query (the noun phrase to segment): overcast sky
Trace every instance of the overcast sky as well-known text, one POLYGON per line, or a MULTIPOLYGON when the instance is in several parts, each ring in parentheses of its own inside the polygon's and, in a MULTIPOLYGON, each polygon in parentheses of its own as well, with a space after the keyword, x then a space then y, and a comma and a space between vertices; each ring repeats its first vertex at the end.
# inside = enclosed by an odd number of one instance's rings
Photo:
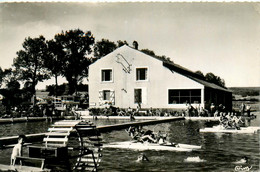
MULTIPOLYGON (((0 3, 0 68, 5 69, 11 67, 13 60, 16 56, 16 52, 22 49, 22 43, 26 37, 30 37, 34 38, 42 35, 47 39, 52 39, 54 35, 64 30, 76 29, 78 28, 84 31, 91 31, 95 37, 97 42, 103 38, 116 42, 118 40, 125 40, 131 45, 135 39, 139 44, 139 49, 143 49, 147 48, 154 51, 158 55, 165 55, 170 58, 176 63, 193 71, 201 70, 204 74, 211 72, 225 80, 227 87, 244 86, 260 86, 260 3, 252 2, 240 3, 168 3, 164 2, 158 3, 81 3, 52 3, 0 3)), ((37 88, 45 88, 44 84, 39 84, 37 88)), ((54 84, 53 80, 47 84, 54 84)))

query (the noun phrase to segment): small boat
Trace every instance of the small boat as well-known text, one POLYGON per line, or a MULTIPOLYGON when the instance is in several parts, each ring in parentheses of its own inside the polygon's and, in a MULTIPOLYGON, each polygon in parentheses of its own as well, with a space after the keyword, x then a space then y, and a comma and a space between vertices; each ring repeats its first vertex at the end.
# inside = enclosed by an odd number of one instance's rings
POLYGON ((115 148, 124 149, 143 150, 152 150, 165 151, 163 150, 171 151, 190 152, 193 150, 197 149, 201 149, 201 146, 185 144, 181 144, 169 143, 161 144, 145 142, 144 143, 135 141, 125 141, 123 142, 114 142, 109 144, 105 144, 104 143, 103 148, 115 148))
POLYGON ((216 126, 215 126, 211 128, 208 128, 200 129, 200 132, 213 133, 239 133, 244 134, 253 133, 257 133, 258 130, 260 130, 260 127, 254 126, 244 127, 240 127, 240 129, 230 128, 226 128, 220 125, 216 126))

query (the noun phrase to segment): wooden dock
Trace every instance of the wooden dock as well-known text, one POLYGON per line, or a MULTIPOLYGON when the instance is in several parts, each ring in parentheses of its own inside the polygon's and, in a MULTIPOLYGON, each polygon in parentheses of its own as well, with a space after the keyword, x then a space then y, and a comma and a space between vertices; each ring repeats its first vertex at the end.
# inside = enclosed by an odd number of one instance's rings
POLYGON ((16 123, 28 122, 41 121, 47 121, 58 120, 63 119, 65 118, 55 117, 21 117, 19 118, 0 118, 0 124, 16 123))
MULTIPOLYGON (((168 117, 166 118, 162 118, 154 120, 137 121, 124 123, 120 124, 109 125, 101 126, 97 126, 97 129, 102 133, 109 132, 115 130, 119 130, 127 128, 131 126, 136 126, 141 125, 145 126, 146 125, 153 125, 161 123, 171 122, 174 121, 185 120, 185 118, 183 117, 168 117)), ((18 136, 11 136, 9 137, 4 137, 0 138, 0 148, 9 148, 13 146, 13 145, 17 143, 18 136)), ((39 133, 35 134, 30 134, 26 135, 27 139, 26 142, 32 143, 37 142, 43 141, 43 139, 46 133, 39 133)))
POLYGON ((4 171, 9 172, 13 171, 26 172, 49 172, 52 170, 47 169, 43 169, 35 167, 26 166, 16 165, 17 166, 8 165, 0 164, 0 171, 4 171))
POLYGON ((168 117, 164 118, 159 118, 155 120, 147 120, 143 121, 131 122, 121 124, 117 124, 111 125, 101 126, 97 127, 101 133, 113 131, 111 130, 119 130, 123 129, 128 128, 131 126, 135 126, 144 125, 142 126, 149 125, 153 125, 161 123, 171 122, 174 121, 185 120, 185 118, 183 117, 168 117))

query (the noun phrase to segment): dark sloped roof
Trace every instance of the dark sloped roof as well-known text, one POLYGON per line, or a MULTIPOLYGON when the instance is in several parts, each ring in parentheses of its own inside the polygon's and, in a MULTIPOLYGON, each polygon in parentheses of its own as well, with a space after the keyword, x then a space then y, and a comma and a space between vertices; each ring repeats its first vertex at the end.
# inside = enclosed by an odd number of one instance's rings
POLYGON ((220 90, 230 92, 232 92, 226 88, 219 86, 213 83, 211 83, 207 81, 205 81, 205 79, 201 76, 181 66, 180 65, 168 62, 163 62, 163 66, 164 66, 170 69, 191 79, 207 87, 220 90))
MULTIPOLYGON (((138 51, 156 59, 157 59, 163 62, 163 66, 164 66, 168 68, 189 78, 207 87, 224 91, 228 92, 232 92, 233 91, 226 89, 228 88, 222 87, 220 86, 210 82, 206 81, 204 77, 184 67, 179 65, 172 62, 168 62, 163 60, 164 59, 157 58, 159 57, 149 55, 139 50, 136 51, 138 51)), ((128 46, 128 47, 133 49, 135 50, 137 50, 133 48, 128 46)))

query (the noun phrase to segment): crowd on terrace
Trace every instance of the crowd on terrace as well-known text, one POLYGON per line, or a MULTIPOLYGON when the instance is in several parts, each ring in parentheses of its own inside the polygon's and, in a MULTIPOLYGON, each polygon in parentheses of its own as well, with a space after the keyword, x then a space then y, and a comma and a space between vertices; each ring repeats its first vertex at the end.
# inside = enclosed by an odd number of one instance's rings
MULTIPOLYGON (((199 105, 195 106, 195 107, 188 103, 186 105, 186 109, 179 110, 171 109, 164 109, 154 108, 150 107, 149 109, 142 109, 140 105, 137 105, 137 108, 132 108, 130 107, 126 109, 117 107, 110 105, 103 108, 88 108, 90 112, 90 115, 97 116, 129 116, 132 121, 135 116, 159 116, 163 117, 174 116, 197 117, 215 117, 224 116, 228 114, 235 116, 246 116, 250 117, 251 113, 251 108, 249 104, 242 103, 238 111, 234 111, 230 112, 226 110, 225 106, 221 105, 215 105, 212 103, 209 109, 205 109, 205 108, 199 105)), ((63 110, 59 110, 55 107, 53 103, 49 103, 44 105, 38 104, 33 105, 35 106, 21 106, 12 108, 8 113, 7 111, 0 117, 5 118, 25 117, 36 116, 76 116, 76 111, 78 107, 74 105, 65 105, 63 110)))
POLYGON ((212 103, 209 109, 205 109, 205 108, 199 105, 195 107, 188 103, 186 105, 186 109, 178 110, 166 109, 152 108, 152 107, 148 109, 142 109, 138 104, 137 108, 132 108, 130 107, 126 109, 121 108, 110 105, 109 107, 101 108, 91 108, 89 109, 92 115, 99 116, 101 115, 106 116, 127 116, 131 117, 138 116, 160 116, 164 117, 171 116, 176 116, 195 117, 218 117, 222 115, 230 114, 234 116, 246 116, 250 117, 251 113, 251 108, 250 104, 246 105, 242 103, 238 112, 234 110, 231 112, 227 111, 225 107, 221 104, 217 105, 217 106, 212 103))

